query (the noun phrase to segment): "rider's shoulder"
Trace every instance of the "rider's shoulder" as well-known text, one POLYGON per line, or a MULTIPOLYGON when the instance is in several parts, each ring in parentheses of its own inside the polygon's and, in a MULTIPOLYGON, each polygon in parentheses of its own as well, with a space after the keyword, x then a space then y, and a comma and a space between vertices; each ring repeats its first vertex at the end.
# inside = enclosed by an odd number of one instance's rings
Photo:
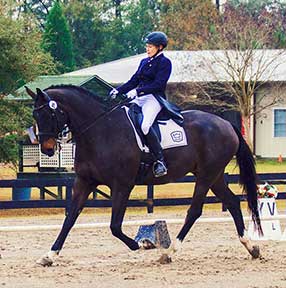
POLYGON ((162 56, 162 60, 160 61, 163 61, 167 63, 170 63, 171 65, 171 60, 163 54, 160 56, 162 56))

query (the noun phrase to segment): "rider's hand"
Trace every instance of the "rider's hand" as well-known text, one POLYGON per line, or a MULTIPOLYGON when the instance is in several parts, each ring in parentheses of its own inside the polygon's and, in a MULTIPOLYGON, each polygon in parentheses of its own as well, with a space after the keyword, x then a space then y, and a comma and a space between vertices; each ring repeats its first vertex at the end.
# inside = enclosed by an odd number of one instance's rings
POLYGON ((137 96, 137 92, 136 89, 134 89, 130 91, 125 95, 130 99, 132 99, 136 97, 137 96))
POLYGON ((109 96, 113 99, 115 99, 117 96, 119 92, 117 89, 113 88, 109 93, 109 96))

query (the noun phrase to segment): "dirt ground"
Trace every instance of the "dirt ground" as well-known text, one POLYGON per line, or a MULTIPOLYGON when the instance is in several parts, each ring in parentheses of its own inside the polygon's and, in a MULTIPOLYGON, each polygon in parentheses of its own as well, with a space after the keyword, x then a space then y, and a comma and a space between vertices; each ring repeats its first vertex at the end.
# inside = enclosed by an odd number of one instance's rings
MULTIPOLYGON (((254 261, 237 238, 233 222, 225 223, 197 223, 187 236, 184 242, 182 251, 171 256, 173 261, 168 264, 160 264, 158 260, 163 253, 160 249, 131 251, 118 240, 112 236, 108 227, 92 229, 72 229, 58 260, 50 267, 42 267, 35 264, 36 260, 49 250, 59 231, 57 230, 25 232, 0 232, 0 287, 30 288, 55 287, 59 288, 68 287, 99 287, 103 288, 120 287, 128 288, 189 287, 203 288, 207 287, 218 288, 242 288, 246 287, 257 288, 281 288, 286 287, 286 241, 257 241, 261 249, 262 258, 254 261)), ((29 225, 49 225, 62 223, 64 215, 59 215, 0 217, 0 226, 29 225)), ((145 212, 135 213, 127 213, 126 220, 159 219, 183 219, 187 209, 175 211, 160 211, 148 216, 145 212)), ((78 223, 108 222, 110 217, 109 213, 99 213, 99 215, 89 213, 80 216, 78 223)), ((170 235, 173 241, 182 225, 177 224, 167 224, 170 235)), ((229 216, 228 212, 206 211, 203 217, 218 216, 216 217, 229 216)), ((125 226, 124 230, 128 235, 135 237, 139 226, 125 226)), ((282 232, 285 228, 285 223, 281 222, 282 232)))

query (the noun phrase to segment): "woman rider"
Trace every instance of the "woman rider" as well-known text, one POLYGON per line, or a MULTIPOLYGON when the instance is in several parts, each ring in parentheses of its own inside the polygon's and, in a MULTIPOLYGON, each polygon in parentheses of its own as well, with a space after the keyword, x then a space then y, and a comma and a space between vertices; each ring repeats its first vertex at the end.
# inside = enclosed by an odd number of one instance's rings
POLYGON ((156 31, 151 33, 145 38, 147 58, 142 59, 137 70, 128 82, 114 89, 110 93, 111 98, 115 98, 118 93, 122 94, 126 94, 128 98, 133 99, 131 102, 136 104, 142 108, 143 120, 141 126, 142 131, 144 135, 148 146, 155 159, 153 166, 153 172, 155 177, 160 177, 167 174, 167 168, 159 140, 152 125, 159 112, 164 108, 182 122, 182 118, 177 108, 167 101, 165 93, 166 85, 171 73, 172 67, 171 61, 163 55, 163 50, 167 45, 167 37, 164 32, 156 31))

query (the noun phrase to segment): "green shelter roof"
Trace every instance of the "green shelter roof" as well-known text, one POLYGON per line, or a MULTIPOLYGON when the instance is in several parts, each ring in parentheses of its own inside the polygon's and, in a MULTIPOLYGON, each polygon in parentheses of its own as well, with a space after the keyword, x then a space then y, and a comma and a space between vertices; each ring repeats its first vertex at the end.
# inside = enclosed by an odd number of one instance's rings
MULTIPOLYGON (((53 85, 70 84, 76 85, 80 85, 89 80, 89 79, 93 77, 89 75, 80 76, 64 75, 54 75, 50 76, 40 76, 35 79, 35 80, 24 85, 27 86, 33 91, 36 91, 36 88, 45 89, 53 85)), ((22 86, 13 94, 15 95, 9 94, 8 96, 4 97, 9 100, 28 100, 32 98, 27 94, 24 86, 22 86)))

